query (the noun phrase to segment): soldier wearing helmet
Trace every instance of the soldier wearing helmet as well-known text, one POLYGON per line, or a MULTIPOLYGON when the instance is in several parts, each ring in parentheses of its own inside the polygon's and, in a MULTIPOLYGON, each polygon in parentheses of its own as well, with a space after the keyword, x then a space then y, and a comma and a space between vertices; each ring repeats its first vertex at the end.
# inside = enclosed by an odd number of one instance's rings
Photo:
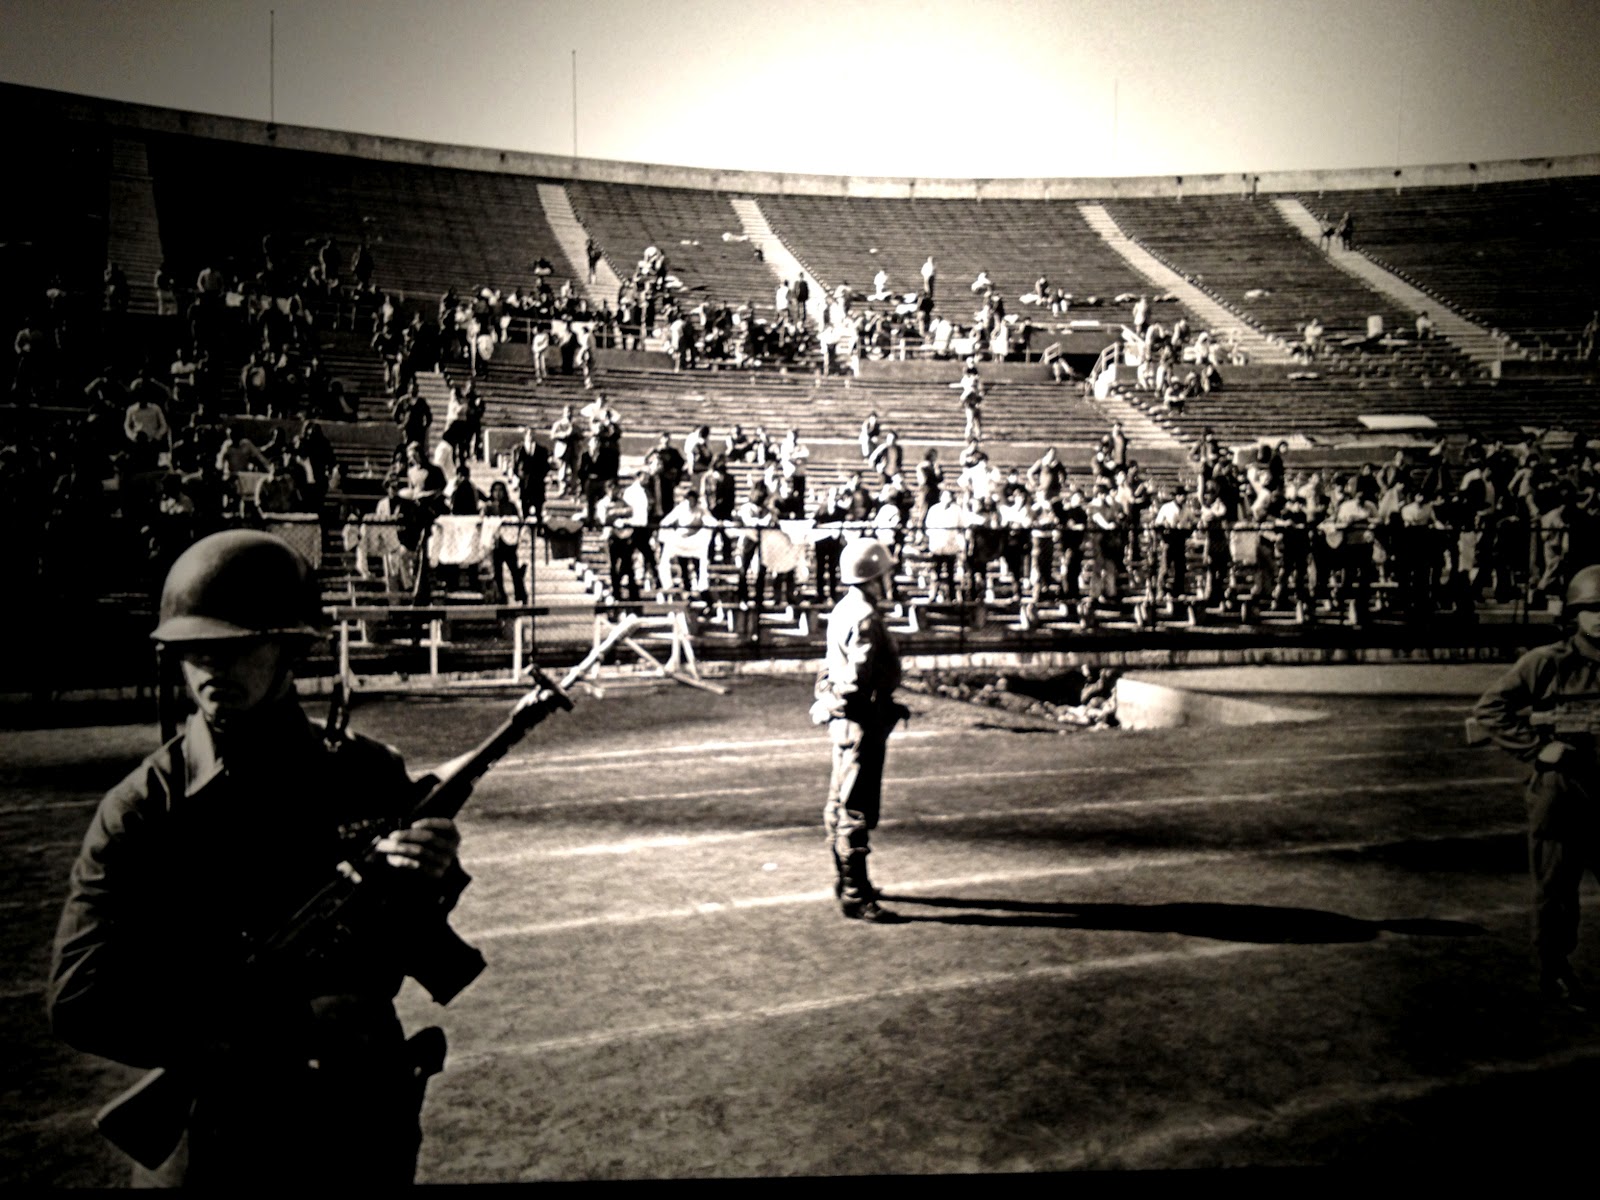
MULTIPOLYGON (((49 1004, 53 1030, 79 1050, 139 1067, 175 1067, 196 1083, 183 1139, 166 1163, 135 1168, 135 1182, 160 1185, 327 1181, 410 1183, 415 1171, 426 1068, 406 1042, 392 1000, 413 964, 408 947, 353 945, 277 989, 242 982, 242 948, 280 928, 344 860, 354 857, 415 803, 415 787, 395 751, 336 727, 313 730, 295 695, 292 670, 323 624, 315 573, 288 544, 263 532, 231 531, 204 538, 179 556, 166 578, 154 640, 177 659, 196 709, 179 734, 153 753, 101 801, 75 862, 54 948, 49 1004)), ((431 818, 389 834, 376 844, 390 866, 414 880, 421 902, 442 921, 468 881, 457 860, 459 837, 452 821, 431 818)))
POLYGON ((1568 960, 1578 943, 1579 887, 1584 872, 1600 870, 1600 624, 1600 564, 1577 571, 1567 587, 1563 616, 1570 622, 1565 640, 1527 652, 1477 703, 1472 716, 1491 741, 1531 766, 1525 792, 1530 821, 1530 865, 1534 887, 1533 943, 1541 990, 1547 1000, 1582 1011, 1590 1007, 1568 960))
POLYGON ((839 577, 848 589, 828 618, 825 657, 816 682, 812 721, 828 726, 832 751, 832 771, 824 818, 836 873, 835 893, 846 917, 876 923, 895 921, 894 914, 880 907, 867 871, 870 832, 878 823, 886 741, 895 724, 910 713, 892 698, 902 676, 899 655, 879 608, 895 565, 890 551, 881 542, 863 538, 848 543, 840 554, 839 577))

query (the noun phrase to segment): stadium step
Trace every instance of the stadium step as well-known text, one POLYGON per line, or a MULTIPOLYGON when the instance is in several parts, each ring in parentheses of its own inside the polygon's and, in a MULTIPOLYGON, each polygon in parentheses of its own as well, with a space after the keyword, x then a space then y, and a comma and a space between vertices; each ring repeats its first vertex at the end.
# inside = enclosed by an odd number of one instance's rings
POLYGON ((730 202, 739 219, 743 233, 760 249, 776 280, 781 279, 792 284, 795 279, 804 276, 808 282, 809 294, 807 309, 807 318, 821 326, 825 298, 823 284, 799 260, 782 240, 775 234, 756 200, 752 198, 731 198, 730 202))
POLYGON ((1077 207, 1087 223, 1120 255, 1137 271, 1155 286, 1171 292, 1185 307, 1194 312, 1215 335, 1226 340, 1226 331, 1236 331, 1239 343, 1256 362, 1287 363, 1291 361, 1287 349, 1251 328, 1241 317, 1211 298, 1126 235, 1102 205, 1084 202, 1077 207))
POLYGON ((112 165, 110 183, 107 259, 121 267, 129 282, 129 312, 134 313, 155 313, 154 277, 163 260, 163 254, 154 188, 144 141, 131 138, 116 138, 112 144, 112 165))
POLYGON ((572 278, 592 308, 598 309, 603 301, 611 304, 616 298, 622 282, 603 255, 597 265, 594 285, 588 283, 587 243, 590 236, 576 215, 564 185, 540 182, 537 186, 537 193, 548 224, 569 263, 572 278))
MULTIPOLYGON (((1442 336, 1478 365, 1490 367, 1503 357, 1502 347, 1489 330, 1444 307, 1440 302, 1374 262, 1359 250, 1344 250, 1334 238, 1327 251, 1329 261, 1373 288, 1415 312, 1427 311, 1442 336)), ((1284 219, 1311 242, 1321 245, 1321 221, 1296 197, 1277 197, 1272 202, 1284 219)))

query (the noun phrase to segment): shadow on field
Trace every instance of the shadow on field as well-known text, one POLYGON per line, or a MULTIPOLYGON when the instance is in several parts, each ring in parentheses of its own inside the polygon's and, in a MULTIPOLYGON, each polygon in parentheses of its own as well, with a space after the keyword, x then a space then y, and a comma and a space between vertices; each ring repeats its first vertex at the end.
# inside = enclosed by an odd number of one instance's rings
POLYGON ((899 896, 884 893, 881 898, 896 904, 971 910, 947 915, 897 914, 901 921, 966 925, 1033 927, 1109 931, 1172 933, 1232 942, 1321 944, 1366 942, 1385 932, 1411 936, 1474 937, 1487 931, 1472 923, 1424 918, 1371 921, 1314 909, 1198 902, 1149 905, 1044 903, 944 897, 899 896))

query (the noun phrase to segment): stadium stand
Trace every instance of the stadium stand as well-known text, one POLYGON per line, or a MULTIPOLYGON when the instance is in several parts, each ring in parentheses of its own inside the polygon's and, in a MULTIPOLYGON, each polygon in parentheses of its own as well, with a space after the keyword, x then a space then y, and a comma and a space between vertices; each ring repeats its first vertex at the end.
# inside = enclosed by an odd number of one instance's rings
POLYGON ((1477 186, 1354 190, 1300 196, 1307 208, 1355 218, 1354 248, 1476 321, 1503 330, 1531 354, 1572 354, 1596 304, 1595 268, 1600 259, 1600 182, 1592 178, 1564 178, 1525 182, 1488 183, 1477 186))
MULTIPOLYGON (((477 289, 530 288, 542 258, 558 284, 573 258, 546 220, 540 189, 562 189, 576 217, 625 281, 647 244, 664 252, 683 309, 710 308, 725 337, 745 327, 739 303, 770 312, 777 272, 756 257, 728 195, 699 188, 549 179, 183 134, 166 122, 114 126, 65 118, 26 125, 50 205, 5 203, 10 404, 0 410, 0 498, 11 503, 22 590, 81 620, 87 604, 136 629, 163 566, 193 537, 219 523, 269 522, 318 559, 329 604, 360 606, 372 656, 387 653, 372 605, 398 610, 388 629, 411 652, 477 631, 492 644, 508 635, 481 561, 444 562, 425 596, 374 516, 394 480, 402 521, 427 516, 433 485, 399 467, 409 378, 433 412, 432 427, 413 429, 425 457, 439 453, 456 388, 481 438, 450 432, 468 472, 451 511, 473 515, 496 481, 517 483, 513 448, 527 428, 548 445, 557 416, 603 398, 620 419, 606 478, 649 477, 658 433, 679 448, 691 429, 707 425, 714 449, 735 425, 779 439, 791 427, 812 450, 798 524, 760 539, 778 577, 800 563, 795 595, 712 561, 703 588, 647 579, 639 594, 683 605, 708 645, 733 655, 817 638, 819 557, 808 525, 826 496, 864 475, 850 529, 876 529, 900 543, 896 616, 907 636, 1019 647, 1211 624, 1238 631, 1376 619, 1410 631, 1428 613, 1521 620, 1577 566, 1598 559, 1593 374, 1489 379, 1446 345, 1393 336, 1415 318, 1328 261, 1264 199, 1116 195, 1103 203, 1122 231, 1260 331, 1292 341, 1311 315, 1325 323, 1325 347, 1291 364, 1231 362, 1197 346, 1194 314, 1159 299, 1150 317, 1170 335, 1181 318, 1192 326, 1159 373, 1102 354, 1095 378, 1056 382, 1036 358, 1077 319, 1093 346, 1121 349, 1136 297, 1156 292, 1070 202, 760 195, 751 201, 787 249, 828 289, 849 281, 855 323, 898 306, 863 299, 880 267, 893 294, 914 291, 930 253, 938 265, 936 308, 968 333, 982 299, 969 285, 981 270, 1011 313, 1029 313, 1034 342, 997 363, 977 341, 975 361, 909 362, 850 327, 827 374, 811 348, 789 360, 619 352, 604 319, 586 350, 587 309, 544 306, 498 337, 500 300, 477 289), (1003 534, 983 499, 1002 499, 1010 467, 1025 475, 1053 447, 1066 471, 1054 498, 1030 494, 1003 534), (859 440, 870 413, 901 438, 906 495, 886 502, 859 440), (1365 560, 1334 552, 1339 489, 1383 476, 1382 508, 1351 510, 1365 560), (206 267, 217 274, 200 323, 156 303, 154 273, 166 260, 182 294, 206 267), (918 466, 931 449, 963 510, 953 542, 921 524, 939 488, 918 466), (1173 510, 1187 581, 1150 526, 1178 484, 1192 497, 1173 510), (965 437, 978 408, 991 476, 962 478, 965 437), (1041 275, 1074 300, 1057 314, 1020 302, 1041 275), (1311 501, 1304 544, 1282 506, 1304 484, 1311 501), (344 282, 363 243, 374 261, 370 290, 344 282), (316 282, 329 237, 338 288, 316 282), (535 330, 553 337, 540 370, 528 342, 535 330), (254 488, 270 457, 279 471, 258 505, 254 488), (1142 479, 1117 480, 1115 459, 1138 459, 1142 479), (458 331, 483 317, 472 354, 458 331), (1193 376, 1210 361, 1219 371, 1206 391, 1193 376), (440 352, 401 344, 406 326, 440 352), (262 279, 264 235, 271 235, 273 273, 262 279), (1288 570, 1303 543, 1309 572, 1288 570), (95 558, 73 553, 92 534, 95 558)), ((1358 242, 1416 282, 1436 259, 1440 302, 1565 347, 1591 304, 1593 241, 1579 238, 1572 266, 1552 267, 1553 226, 1591 223, 1594 182, 1349 193, 1358 242), (1475 240, 1491 247, 1454 275, 1475 240)), ((558 597, 567 636, 581 636, 596 607, 632 604, 612 587, 607 534, 581 496, 555 494, 518 545, 536 599, 558 597)), ((730 469, 741 505, 778 467, 737 461, 730 469)), ((636 514, 652 547, 671 496, 636 514)), ((693 319, 682 337, 703 345, 712 333, 693 319)), ((657 347, 670 303, 645 341, 657 347)))

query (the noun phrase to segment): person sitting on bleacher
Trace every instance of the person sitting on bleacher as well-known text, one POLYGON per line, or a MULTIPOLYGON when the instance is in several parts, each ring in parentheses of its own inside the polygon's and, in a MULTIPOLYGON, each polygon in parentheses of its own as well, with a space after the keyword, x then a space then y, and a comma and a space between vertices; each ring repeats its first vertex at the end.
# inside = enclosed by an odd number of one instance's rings
POLYGON ((1428 314, 1426 310, 1418 312, 1415 323, 1416 336, 1419 341, 1425 341, 1432 340, 1436 335, 1437 330, 1435 324, 1428 314))
POLYGON ((679 586, 684 593, 709 591, 709 555, 713 521, 699 492, 691 490, 661 520, 664 557, 670 538, 673 551, 668 559, 667 568, 676 572, 679 586))
POLYGON ((723 453, 727 462, 743 462, 760 461, 758 444, 743 432, 741 425, 736 423, 725 437, 723 453))

